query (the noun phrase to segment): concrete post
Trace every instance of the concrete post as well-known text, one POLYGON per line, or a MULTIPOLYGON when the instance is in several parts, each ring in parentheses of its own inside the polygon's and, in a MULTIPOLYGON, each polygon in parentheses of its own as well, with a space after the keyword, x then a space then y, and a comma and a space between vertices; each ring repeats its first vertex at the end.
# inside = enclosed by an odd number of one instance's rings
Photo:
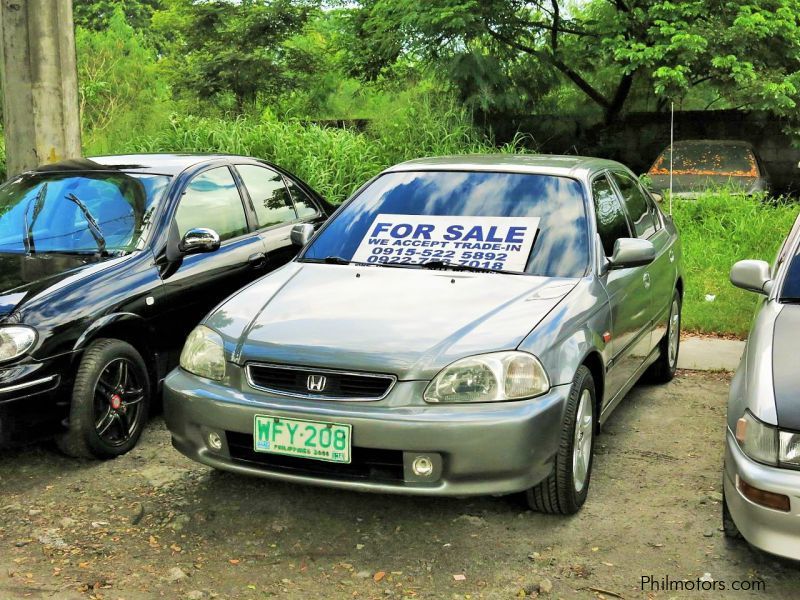
POLYGON ((81 147, 78 90, 72 0, 0 0, 0 71, 2 75, 4 127, 7 177, 37 166, 69 158, 81 157, 81 147))

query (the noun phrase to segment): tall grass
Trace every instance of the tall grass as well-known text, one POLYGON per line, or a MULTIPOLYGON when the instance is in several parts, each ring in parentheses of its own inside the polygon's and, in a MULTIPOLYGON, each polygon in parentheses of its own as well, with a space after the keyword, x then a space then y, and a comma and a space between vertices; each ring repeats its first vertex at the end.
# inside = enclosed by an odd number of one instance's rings
POLYGON ((424 103, 399 112, 394 119, 379 120, 365 133, 352 130, 327 128, 316 125, 304 125, 295 121, 278 121, 271 119, 240 118, 236 120, 212 118, 183 117, 174 119, 170 127, 157 135, 132 139, 119 144, 115 152, 221 152, 254 156, 269 160, 295 173, 333 203, 341 202, 358 186, 390 165, 417 157, 449 154, 507 152, 518 150, 518 140, 498 149, 472 127, 464 113, 457 110, 442 111, 424 103))
POLYGON ((682 237, 686 282, 683 322, 685 329, 708 333, 723 333, 743 336, 747 334, 758 298, 755 294, 734 288, 728 278, 731 266, 740 259, 760 259, 772 262, 782 241, 789 231, 798 213, 800 205, 792 202, 769 202, 763 197, 750 198, 723 192, 705 193, 696 200, 676 200, 674 206, 674 219, 682 237))

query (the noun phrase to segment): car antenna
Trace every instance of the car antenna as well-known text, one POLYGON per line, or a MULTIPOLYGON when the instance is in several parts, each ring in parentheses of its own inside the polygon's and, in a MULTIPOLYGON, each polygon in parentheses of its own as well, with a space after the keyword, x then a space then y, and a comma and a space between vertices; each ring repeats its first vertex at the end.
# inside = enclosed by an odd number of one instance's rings
POLYGON ((674 157, 673 153, 674 141, 674 100, 671 104, 671 112, 670 135, 670 168, 669 191, 669 213, 672 217, 673 191, 673 161, 674 157))

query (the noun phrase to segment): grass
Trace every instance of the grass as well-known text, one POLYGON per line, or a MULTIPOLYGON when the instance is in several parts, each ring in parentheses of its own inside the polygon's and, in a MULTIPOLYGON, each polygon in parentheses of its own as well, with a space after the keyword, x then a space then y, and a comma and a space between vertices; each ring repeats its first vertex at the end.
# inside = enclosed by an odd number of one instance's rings
POLYGON ((765 202, 763 198, 748 198, 723 192, 705 193, 696 200, 676 200, 674 207, 674 219, 682 238, 686 283, 683 319, 683 329, 690 331, 746 336, 759 296, 733 287, 728 278, 730 269, 736 261, 744 259, 761 259, 772 263, 779 248, 797 216, 800 204, 790 202, 765 202))

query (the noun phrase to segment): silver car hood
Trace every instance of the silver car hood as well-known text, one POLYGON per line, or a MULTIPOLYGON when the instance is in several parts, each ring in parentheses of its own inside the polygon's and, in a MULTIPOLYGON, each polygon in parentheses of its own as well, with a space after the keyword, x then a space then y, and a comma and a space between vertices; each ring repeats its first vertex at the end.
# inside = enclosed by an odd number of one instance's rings
POLYGON ((429 379, 444 366, 461 357, 483 352, 514 349, 536 325, 576 284, 578 280, 512 275, 302 263, 291 263, 234 295, 207 318, 206 324, 223 334, 228 359, 239 364, 255 361, 390 373, 404 380, 429 379))

